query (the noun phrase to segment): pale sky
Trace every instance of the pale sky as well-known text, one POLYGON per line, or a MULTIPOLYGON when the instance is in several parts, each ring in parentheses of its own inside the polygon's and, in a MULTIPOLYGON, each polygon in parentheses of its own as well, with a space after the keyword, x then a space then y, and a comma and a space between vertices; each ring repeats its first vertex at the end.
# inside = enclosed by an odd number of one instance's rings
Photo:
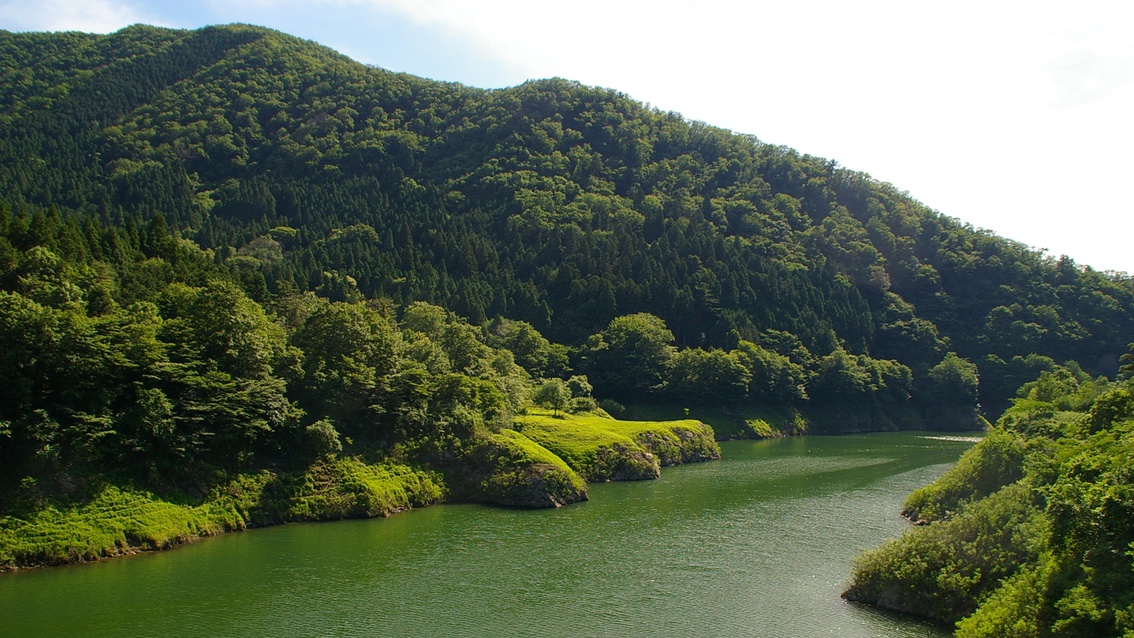
POLYGON ((0 28, 15 31, 76 30, 106 33, 137 22, 182 28, 236 22, 267 26, 326 45, 362 62, 439 80, 492 89, 555 76, 615 89, 656 107, 825 158, 890 183, 942 213, 1100 270, 1134 270, 1134 122, 1134 3, 1127 0, 955 0, 946 4, 898 0, 785 0, 745 2, 717 0, 578 0, 556 3, 521 0, 0 0, 0 28))

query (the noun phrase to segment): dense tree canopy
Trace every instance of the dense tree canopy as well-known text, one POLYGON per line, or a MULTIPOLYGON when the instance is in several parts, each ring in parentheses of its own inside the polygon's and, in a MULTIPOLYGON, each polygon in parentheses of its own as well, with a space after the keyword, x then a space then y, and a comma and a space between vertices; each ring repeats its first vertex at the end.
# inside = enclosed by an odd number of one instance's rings
MULTIPOLYGON (((809 409, 839 426, 977 428, 980 414, 1005 407, 1023 382, 1036 380, 1017 401, 1066 410, 1090 409, 1090 436, 1102 436, 1130 402, 1103 377, 1131 373, 1124 355, 1134 333, 1134 280, 1055 259, 940 214, 892 187, 824 160, 649 108, 618 93, 555 78, 492 91, 434 82, 358 64, 323 47, 264 29, 240 25, 185 31, 135 26, 110 35, 0 33, 0 511, 51 493, 72 494, 102 477, 191 494, 205 493, 235 473, 355 454, 375 454, 444 469, 479 459, 492 464, 525 445, 501 431, 538 396, 557 413, 648 400, 678 407, 759 404, 797 415, 809 409)), ((1086 478, 1120 475, 1120 462, 1081 466, 1060 492, 1069 509, 1099 506, 1086 478)), ((1003 496, 1015 518, 1031 516, 1033 502, 1018 495, 1003 496)), ((1067 520, 1066 542, 1091 542, 1073 520, 1067 520)), ((1029 420, 1019 427, 1051 432, 1051 425, 1029 420)))
POLYGON ((667 374, 674 356, 673 336, 663 320, 646 312, 618 317, 612 320, 605 330, 591 337, 582 348, 583 370, 612 396, 642 396, 659 389, 667 374))
MULTIPOLYGON (((917 389, 949 351, 978 365, 980 404, 995 415, 1033 369, 1015 362, 1031 356, 1078 362, 1092 374, 1114 375, 1134 327, 1134 283, 1124 275, 1096 271, 1049 257, 934 212, 893 187, 825 161, 646 107, 620 94, 554 78, 492 92, 433 82, 357 64, 320 46, 256 27, 232 26, 182 31, 135 26, 110 35, 0 33, 0 223, 57 216, 76 221, 57 239, 33 224, 12 230, 23 240, 57 251, 59 242, 81 247, 87 219, 122 228, 159 259, 118 274, 143 298, 163 288, 179 265, 178 244, 190 239, 233 273, 250 299, 261 302, 288 291, 312 291, 339 303, 384 296, 396 306, 420 300, 441 306, 478 325, 498 317, 494 344, 511 343, 517 362, 535 376, 567 375, 565 351, 533 342, 533 333, 559 344, 578 346, 618 317, 647 313, 665 321, 675 347, 733 351, 742 340, 791 358, 782 336, 789 335, 815 359, 842 355, 897 362, 909 369, 917 389)), ((846 366, 843 381, 866 388, 888 375, 904 393, 897 368, 859 384, 846 366)), ((45 265, 28 262, 22 286, 34 286, 45 265)), ((83 259, 113 260, 122 245, 108 245, 83 259)), ((636 391, 657 386, 671 371, 632 382, 636 391)), ((94 285, 88 304, 108 298, 94 285)))
POLYGON ((846 597, 930 617, 956 624, 958 637, 1125 636, 1134 631, 1134 523, 1130 473, 1134 435, 1134 401, 1130 382, 1102 382, 1074 369, 1058 368, 1023 386, 1013 404, 986 438, 964 455, 958 464, 937 482, 913 493, 907 501, 907 513, 927 524, 859 558, 853 584, 846 597))

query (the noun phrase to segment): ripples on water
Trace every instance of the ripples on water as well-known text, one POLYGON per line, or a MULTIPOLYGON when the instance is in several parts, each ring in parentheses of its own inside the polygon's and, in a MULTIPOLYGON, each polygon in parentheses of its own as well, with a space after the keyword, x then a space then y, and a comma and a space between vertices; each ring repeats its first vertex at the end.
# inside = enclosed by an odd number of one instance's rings
POLYGON ((982 440, 983 436, 965 436, 944 435, 940 436, 924 436, 918 437, 929 440, 936 440, 956 442, 976 443, 982 440))
POLYGON ((724 444, 724 461, 666 469, 658 482, 592 485, 590 502, 557 510, 521 511, 463 505, 428 508, 382 520, 287 526, 224 536, 173 552, 0 577, 0 623, 5 635, 318 636, 607 636, 916 637, 948 635, 936 629, 845 603, 839 598, 857 552, 901 533, 906 524, 897 514, 907 492, 934 479, 970 444, 971 438, 884 434, 724 444))

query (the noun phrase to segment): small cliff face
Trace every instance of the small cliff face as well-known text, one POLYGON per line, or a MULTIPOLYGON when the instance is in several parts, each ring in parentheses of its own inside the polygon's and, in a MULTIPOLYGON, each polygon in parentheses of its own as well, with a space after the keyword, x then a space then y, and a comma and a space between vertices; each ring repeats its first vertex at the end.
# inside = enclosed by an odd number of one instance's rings
POLYGON ((587 500, 586 484, 582 477, 557 456, 514 430, 503 430, 481 441, 464 456, 460 464, 446 472, 448 483, 453 491, 454 500, 464 500, 513 507, 537 508, 556 507, 587 500))
POLYGON ((496 473, 483 483, 485 501, 499 505, 524 508, 539 508, 558 507, 587 500, 586 486, 581 487, 574 482, 573 472, 568 474, 552 464, 535 463, 517 469, 511 472, 496 473))
POLYGON ((927 612, 927 606, 910 603, 908 593, 904 592, 897 586, 892 586, 874 592, 862 587, 852 587, 843 593, 842 597, 849 602, 866 605, 893 612, 924 617, 935 618, 934 614, 927 612))
POLYGON ((719 445, 716 441, 713 429, 705 423, 693 421, 685 421, 679 426, 675 426, 663 431, 655 430, 644 431, 635 437, 635 441, 645 449, 659 457, 661 465, 666 466, 692 462, 700 462, 721 459, 721 451, 719 445))
POLYGON ((655 479, 660 477, 660 462, 657 456, 636 445, 629 445, 621 443, 616 443, 609 446, 600 446, 591 454, 584 474, 589 481, 626 481, 655 479))

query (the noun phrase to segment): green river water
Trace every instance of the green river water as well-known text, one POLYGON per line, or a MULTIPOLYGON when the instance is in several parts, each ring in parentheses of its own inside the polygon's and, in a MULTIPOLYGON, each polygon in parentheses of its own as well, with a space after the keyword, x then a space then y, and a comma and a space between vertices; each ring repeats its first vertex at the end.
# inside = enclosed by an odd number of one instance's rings
POLYGON ((936 628, 841 601, 854 555, 902 532, 908 525, 897 512, 909 491, 937 478, 974 439, 923 433, 876 434, 725 443, 723 461, 666 468, 658 481, 591 485, 589 502, 555 510, 523 511, 467 505, 436 506, 382 519, 284 526, 222 536, 174 550, 69 567, 0 574, 0 636, 411 636, 415 637, 596 636, 920 637, 949 635, 936 628))

